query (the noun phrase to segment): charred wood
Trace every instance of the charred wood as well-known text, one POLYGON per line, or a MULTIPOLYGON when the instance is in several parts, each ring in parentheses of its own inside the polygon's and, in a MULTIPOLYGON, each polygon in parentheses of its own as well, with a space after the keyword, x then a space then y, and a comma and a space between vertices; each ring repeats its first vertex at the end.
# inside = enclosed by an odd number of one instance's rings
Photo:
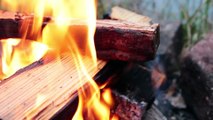
POLYGON ((110 86, 110 87, 113 91, 114 103, 115 101, 114 106, 112 110, 111 109, 112 114, 114 114, 119 117, 119 119, 123 120, 127 120, 131 119, 134 120, 141 120, 147 110, 148 109, 149 109, 153 102, 155 98, 155 89, 152 84, 151 76, 151 72, 146 69, 145 69, 139 65, 135 64, 130 64, 124 71, 118 79, 117 83, 110 86))
POLYGON ((116 92, 113 92, 114 103, 114 107, 111 111, 112 116, 113 115, 115 115, 121 120, 141 120, 143 115, 144 115, 145 112, 147 107, 147 103, 145 102, 137 102, 133 100, 130 99, 124 95, 122 95, 116 92))

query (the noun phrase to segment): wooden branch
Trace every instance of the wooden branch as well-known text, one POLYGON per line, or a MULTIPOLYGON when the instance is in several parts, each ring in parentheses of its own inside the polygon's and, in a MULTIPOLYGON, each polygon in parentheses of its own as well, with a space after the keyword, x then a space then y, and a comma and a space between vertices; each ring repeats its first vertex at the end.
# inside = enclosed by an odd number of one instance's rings
MULTIPOLYGON (((94 37, 95 39, 95 44, 97 52, 98 59, 111 60, 133 61, 141 61, 141 62, 149 60, 154 58, 157 49, 159 44, 159 25, 157 24, 146 26, 141 25, 130 22, 125 21, 113 20, 97 20, 96 32, 94 37)), ((21 37, 18 31, 21 23, 24 20, 28 18, 23 16, 21 20, 19 16, 19 20, 11 19, 5 18, 7 19, 0 19, 0 38, 17 37, 21 37)), ((71 23, 70 27, 75 26, 85 26, 85 24, 80 23, 74 24, 72 20, 71 23)), ((44 25, 46 24, 45 22, 44 25)))

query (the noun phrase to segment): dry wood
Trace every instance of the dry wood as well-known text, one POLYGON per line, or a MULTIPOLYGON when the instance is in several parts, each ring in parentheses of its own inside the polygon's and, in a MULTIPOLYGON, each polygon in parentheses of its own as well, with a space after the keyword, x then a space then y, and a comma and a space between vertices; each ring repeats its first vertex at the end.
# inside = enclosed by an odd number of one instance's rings
MULTIPOLYGON (((26 119, 48 119, 54 115, 58 111, 67 104, 71 99, 77 95, 76 92, 80 85, 84 85, 86 81, 80 82, 76 68, 74 64, 75 63, 72 58, 65 55, 62 59, 61 63, 54 60, 42 64, 38 62, 34 64, 34 67, 30 69, 29 68, 25 71, 13 76, 10 78, 1 82, 0 83, 0 107, 1 105, 0 114, 0 119, 7 120, 14 120, 19 119, 17 120, 26 119)), ((91 62, 90 63, 85 57, 84 59, 90 75, 93 76, 97 73, 98 69, 94 67, 91 62)), ((106 62, 99 60, 98 63, 98 68, 100 69, 104 66, 106 62)), ((82 75, 82 79, 86 79, 83 77, 82 75)))
MULTIPOLYGON (((106 60, 112 60, 133 61, 146 61, 154 58, 157 49, 159 44, 159 25, 155 24, 147 26, 136 24, 131 22, 115 20, 97 20, 97 24, 95 38, 95 42, 97 53, 98 58, 106 60)), ((16 37, 20 37, 18 30, 21 22, 27 18, 28 17, 22 17, 18 16, 19 20, 9 19, 0 19, 0 38, 16 37), (19 19, 22 18, 21 20, 19 19)), ((85 26, 85 24, 71 21, 70 27, 77 26, 85 26)))
POLYGON ((158 24, 156 24, 149 26, 142 26, 123 21, 107 20, 99 20, 101 21, 97 21, 97 28, 95 36, 95 41, 97 52, 97 56, 98 54, 99 58, 107 60, 111 59, 115 60, 132 61, 146 61, 154 58, 157 49, 159 44, 159 33, 158 24))
POLYGON ((146 26, 150 26, 152 23, 151 18, 150 18, 146 16, 141 15, 136 13, 120 7, 118 6, 116 6, 112 8, 112 13, 111 11, 110 17, 113 19, 123 20, 135 23, 141 25, 146 26))
MULTIPOLYGON (((148 27, 146 28, 152 27, 157 30, 154 30, 156 34, 153 36, 151 37, 154 37, 153 40, 154 41, 156 42, 153 44, 157 45, 155 47, 155 51, 154 49, 155 53, 157 49, 159 44, 159 28, 158 24, 153 24, 151 20, 151 18, 136 13, 120 7, 116 6, 114 7, 113 7, 111 11, 112 11, 110 15, 111 19, 114 19, 127 21, 138 26, 144 26, 141 28, 145 28, 148 27)), ((147 48, 151 48, 150 45, 154 43, 149 44, 149 45, 145 43, 150 43, 145 40, 147 42, 142 42, 144 43, 143 45, 138 42, 140 45, 138 46, 142 45, 143 47, 147 46, 147 48)), ((149 38, 146 40, 152 40, 148 37, 147 38, 149 38)), ((150 49, 149 50, 145 50, 146 52, 150 51, 150 49)), ((149 36, 151 34, 147 34, 147 36, 149 36)), ((132 55, 133 59, 135 59, 134 56, 133 57, 132 55)), ((144 50, 140 51, 140 52, 144 52, 142 51, 144 50)), ((145 39, 146 37, 145 37, 143 36, 145 39)), ((150 54, 152 53, 147 53, 150 54)), ((146 31, 145 29, 144 31, 146 31)), ((137 44, 136 42, 135 44, 137 44)), ((145 54, 144 56, 146 56, 145 54)), ((142 57, 141 55, 140 57, 142 57)))

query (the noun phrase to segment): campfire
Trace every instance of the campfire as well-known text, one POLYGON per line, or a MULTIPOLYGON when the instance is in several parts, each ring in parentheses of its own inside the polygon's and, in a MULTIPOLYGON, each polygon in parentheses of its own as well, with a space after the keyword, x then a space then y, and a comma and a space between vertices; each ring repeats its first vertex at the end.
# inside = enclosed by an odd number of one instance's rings
MULTIPOLYGON (((122 118, 117 111, 123 109, 119 105, 119 101, 123 104, 124 97, 119 96, 117 92, 112 91, 117 84, 123 84, 117 82, 129 70, 135 69, 134 62, 142 62, 153 59, 159 44, 159 25, 150 23, 150 21, 143 24, 137 24, 130 21, 118 20, 96 20, 96 4, 94 0, 66 1, 61 1, 57 0, 51 1, 32 1, 16 2, 8 0, 2 2, 7 9, 15 12, 3 12, 0 21, 0 43, 1 49, 0 88, 0 106, 5 106, 0 109, 0 118, 5 119, 55 119, 62 114, 64 110, 73 119, 110 119, 114 120, 122 118), (76 109, 76 105, 75 100, 78 100, 78 106, 76 109), (68 112, 65 108, 69 108, 68 112)), ((141 113, 136 115, 140 120, 145 109, 146 103, 140 103, 140 105, 127 101, 130 104, 129 109, 134 107, 141 113)), ((147 97, 151 102, 153 98, 153 94, 151 90, 148 94, 152 97, 147 97)))

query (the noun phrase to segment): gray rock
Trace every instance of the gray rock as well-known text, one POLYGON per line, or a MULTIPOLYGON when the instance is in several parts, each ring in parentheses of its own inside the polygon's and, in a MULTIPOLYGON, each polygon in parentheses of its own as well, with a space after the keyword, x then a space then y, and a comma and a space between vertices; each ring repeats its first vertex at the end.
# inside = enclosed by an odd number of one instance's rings
POLYGON ((182 60, 181 70, 182 74, 180 79, 179 81, 179 85, 182 90, 183 97, 184 97, 187 104, 194 112, 198 118, 198 119, 203 120, 212 120, 213 118, 213 66, 213 52, 212 54, 213 46, 213 34, 209 34, 205 39, 199 42, 191 49, 186 52, 182 60))

